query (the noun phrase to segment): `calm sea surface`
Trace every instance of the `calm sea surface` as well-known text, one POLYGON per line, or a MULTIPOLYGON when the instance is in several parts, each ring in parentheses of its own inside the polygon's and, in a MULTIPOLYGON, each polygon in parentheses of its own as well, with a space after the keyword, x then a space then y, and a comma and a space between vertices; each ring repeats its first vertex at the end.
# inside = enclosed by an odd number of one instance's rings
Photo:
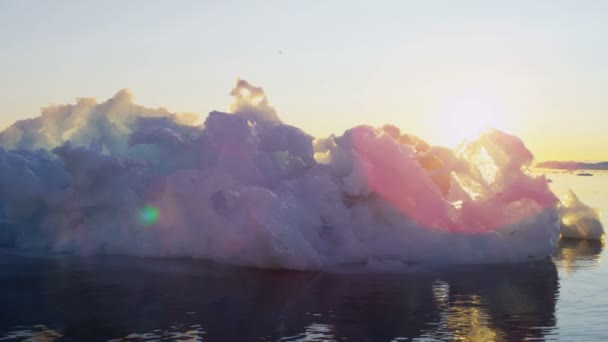
MULTIPOLYGON (((608 271, 603 244, 581 241, 562 241, 556 255, 550 260, 530 264, 450 267, 443 269, 416 269, 409 272, 368 274, 345 272, 335 274, 308 272, 260 271, 215 265, 203 261, 106 257, 83 258, 22 255, 9 251, 0 251, 0 341, 25 340, 108 341, 168 340, 191 341, 369 341, 448 340, 507 341, 534 340, 595 341, 608 340, 608 271)), ((608 173, 597 173, 589 178, 558 172, 548 172, 552 187, 559 195, 572 188, 583 201, 602 210, 604 224, 608 210, 608 173)))

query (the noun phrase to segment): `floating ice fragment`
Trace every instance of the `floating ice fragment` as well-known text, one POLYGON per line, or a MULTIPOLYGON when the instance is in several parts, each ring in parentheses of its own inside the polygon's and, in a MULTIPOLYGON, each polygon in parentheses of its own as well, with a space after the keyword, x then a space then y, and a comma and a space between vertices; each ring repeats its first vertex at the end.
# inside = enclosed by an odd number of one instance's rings
POLYGON ((598 210, 590 207, 579 200, 573 191, 569 190, 568 194, 564 196, 559 207, 559 211, 561 219, 561 236, 568 238, 575 238, 599 240, 603 238, 604 232, 602 224, 600 220, 600 215, 598 210))

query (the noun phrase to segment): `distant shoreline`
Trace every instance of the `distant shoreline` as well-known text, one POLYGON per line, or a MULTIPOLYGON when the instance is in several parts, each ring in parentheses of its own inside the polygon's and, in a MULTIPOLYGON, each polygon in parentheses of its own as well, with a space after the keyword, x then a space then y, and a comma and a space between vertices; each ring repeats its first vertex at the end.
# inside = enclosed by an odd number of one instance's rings
POLYGON ((556 169, 563 170, 608 170, 608 161, 602 162, 590 163, 586 162, 564 161, 545 161, 535 165, 536 168, 556 169))

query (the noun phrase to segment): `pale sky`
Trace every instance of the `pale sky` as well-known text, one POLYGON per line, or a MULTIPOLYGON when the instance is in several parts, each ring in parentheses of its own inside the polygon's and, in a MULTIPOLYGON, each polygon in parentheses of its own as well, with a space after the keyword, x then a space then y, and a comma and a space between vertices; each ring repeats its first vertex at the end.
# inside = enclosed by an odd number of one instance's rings
POLYGON ((41 107, 51 104, 73 103, 77 97, 97 97, 101 102, 123 88, 130 88, 138 104, 204 114, 212 110, 227 110, 231 100, 228 94, 237 77, 263 87, 283 120, 319 137, 341 132, 355 125, 392 123, 435 144, 451 144, 487 125, 521 136, 539 160, 555 159, 608 160, 608 1, 232 1, 48 1, 0 0, 0 128, 18 119, 38 116, 41 107))

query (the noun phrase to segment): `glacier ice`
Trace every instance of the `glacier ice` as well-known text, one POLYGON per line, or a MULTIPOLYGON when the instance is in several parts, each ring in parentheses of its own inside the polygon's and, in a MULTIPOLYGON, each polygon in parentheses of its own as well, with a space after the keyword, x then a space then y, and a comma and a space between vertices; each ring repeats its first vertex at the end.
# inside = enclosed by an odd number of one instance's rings
POLYGON ((600 215, 598 210, 590 207, 579 200, 579 199, 571 189, 560 202, 559 211, 561 219, 561 236, 568 238, 574 238, 594 240, 598 240, 602 239, 604 232, 600 219, 600 215))
POLYGON ((554 251, 560 233, 557 201, 543 176, 533 177, 527 172, 534 158, 519 138, 496 130, 484 133, 478 140, 462 144, 456 151, 431 144, 390 124, 383 127, 356 126, 341 134, 319 139, 281 121, 262 89, 239 79, 231 93, 235 99, 230 113, 212 111, 201 125, 196 117, 136 105, 126 90, 103 103, 81 98, 75 105, 55 106, 44 109, 40 117, 18 122, 0 135, 0 184, 0 244, 25 249, 39 249, 80 254, 117 254, 203 258, 233 264, 265 268, 320 269, 346 264, 365 264, 380 261, 434 263, 472 263, 515 262, 546 257, 554 251))

